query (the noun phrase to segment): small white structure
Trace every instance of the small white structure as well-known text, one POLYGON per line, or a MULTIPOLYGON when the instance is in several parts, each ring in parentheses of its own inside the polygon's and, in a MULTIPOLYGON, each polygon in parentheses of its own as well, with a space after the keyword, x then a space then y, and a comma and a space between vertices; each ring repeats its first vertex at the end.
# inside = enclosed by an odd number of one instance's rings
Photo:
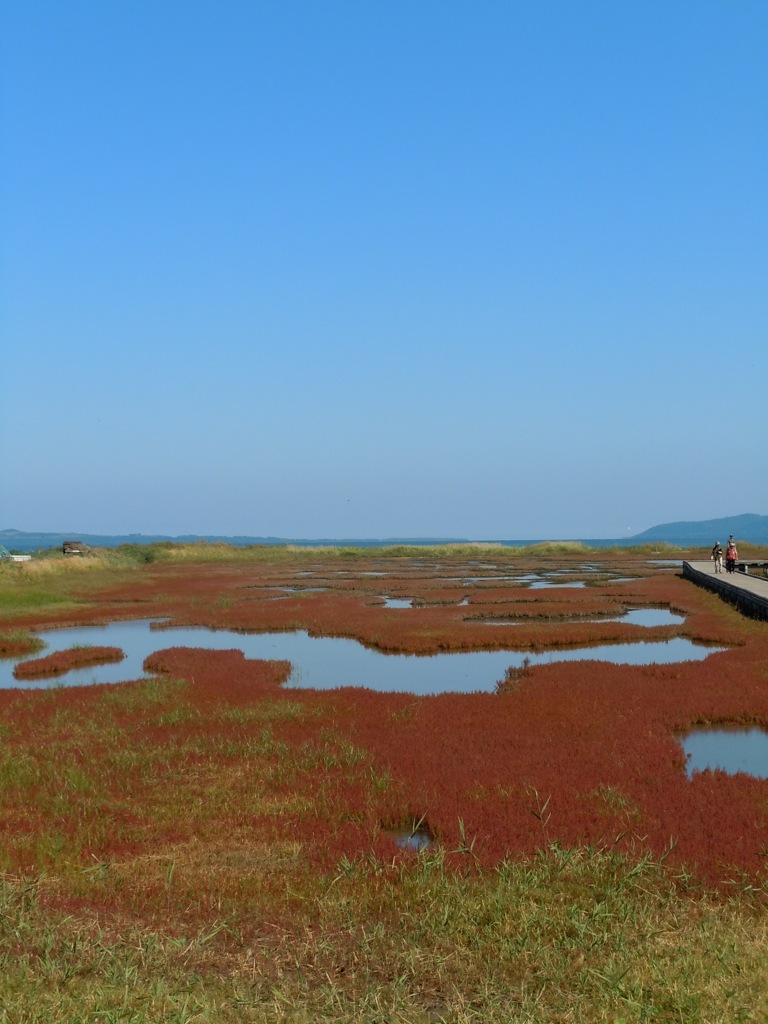
POLYGON ((0 561, 6 561, 23 562, 31 560, 32 556, 29 554, 13 554, 6 548, 2 545, 0 545, 0 561))

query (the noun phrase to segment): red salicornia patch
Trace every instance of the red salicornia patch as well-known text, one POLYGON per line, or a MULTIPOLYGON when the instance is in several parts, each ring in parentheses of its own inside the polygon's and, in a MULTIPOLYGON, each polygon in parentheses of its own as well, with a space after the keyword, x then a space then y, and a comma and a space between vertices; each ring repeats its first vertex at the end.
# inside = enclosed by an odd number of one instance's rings
MULTIPOLYGON (((482 868, 547 847, 585 844, 656 856, 716 883, 738 873, 762 878, 768 841, 766 782, 710 771, 688 780, 679 735, 696 723, 727 722, 768 726, 768 630, 673 573, 609 559, 588 574, 572 559, 564 576, 554 576, 559 565, 510 561, 481 571, 475 564, 423 564, 412 558, 372 560, 327 558, 318 553, 308 569, 306 561, 148 566, 126 582, 102 590, 82 612, 19 617, 23 627, 118 619, 128 602, 141 603, 141 615, 177 623, 260 631, 304 629, 313 634, 350 637, 377 649, 417 654, 512 647, 524 651, 667 639, 677 635, 731 647, 702 661, 667 665, 619 666, 594 661, 544 665, 513 671, 494 693, 417 696, 347 689, 325 692, 283 690, 290 665, 249 661, 239 651, 166 650, 152 656, 145 666, 184 687, 147 683, 49 697, 61 714, 73 703, 94 719, 94 738, 87 755, 93 771, 115 781, 120 823, 111 833, 93 826, 99 842, 79 840, 84 856, 99 855, 210 832, 212 817, 221 833, 257 828, 268 841, 299 845, 311 862, 326 866, 366 851, 405 857, 385 830, 389 824, 425 819, 447 857, 464 864, 471 843, 471 863, 482 868), (669 607, 686 617, 682 623, 647 628, 620 621, 628 607, 669 607), (252 785, 253 754, 269 780, 250 804, 230 795, 252 785), (530 590, 526 582, 543 569, 553 578, 587 585, 530 590), (413 608, 386 609, 381 595, 411 597, 413 608), (95 727, 107 708, 116 734, 112 743, 95 727), (515 624, 483 626, 482 616, 515 624), (211 796, 222 788, 227 778, 226 799, 211 796)), ((21 749, 31 750, 45 719, 37 707, 28 720, 18 715, 18 695, 5 694, 2 702, 21 749)), ((30 663, 34 670, 90 656, 83 650, 30 663)), ((25 797, 20 812, 28 831, 35 812, 25 797)), ((62 815, 60 828, 77 832, 76 819, 62 815)))
POLYGON ((120 662, 124 657, 122 650, 116 647, 102 646, 76 648, 58 652, 42 657, 21 662, 14 667, 14 676, 21 680, 25 680, 62 675, 68 671, 86 666, 120 662))

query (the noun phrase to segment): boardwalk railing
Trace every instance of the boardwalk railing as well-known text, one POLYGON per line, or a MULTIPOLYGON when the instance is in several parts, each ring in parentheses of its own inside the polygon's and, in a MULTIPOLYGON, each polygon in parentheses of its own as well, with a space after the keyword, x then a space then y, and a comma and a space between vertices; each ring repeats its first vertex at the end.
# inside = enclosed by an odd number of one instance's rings
POLYGON ((768 568, 768 561, 762 560, 745 560, 743 561, 739 560, 736 566, 738 572, 749 574, 751 570, 758 570, 758 577, 762 573, 764 576, 768 568))
MULTIPOLYGON (((683 577, 698 585, 716 592, 725 600, 737 606, 745 614, 758 619, 768 620, 768 578, 750 575, 745 564, 745 570, 730 574, 725 572, 714 573, 714 562, 693 562, 683 561, 682 565, 683 577)), ((756 568, 758 564, 762 567, 765 563, 751 563, 748 565, 756 568)))

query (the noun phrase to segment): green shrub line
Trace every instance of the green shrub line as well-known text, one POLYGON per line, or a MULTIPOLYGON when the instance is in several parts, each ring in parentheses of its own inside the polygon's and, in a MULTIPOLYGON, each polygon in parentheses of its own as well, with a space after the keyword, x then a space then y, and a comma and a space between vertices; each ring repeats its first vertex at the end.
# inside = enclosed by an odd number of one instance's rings
MULTIPOLYGON (((145 544, 126 544, 111 548, 96 548, 85 556, 65 556, 57 549, 38 552, 32 560, 36 563, 47 563, 49 567, 57 566, 61 571, 103 568, 117 569, 158 564, 229 561, 283 562, 298 559, 328 558, 357 560, 364 559, 428 558, 459 559, 481 555, 492 555, 500 561, 514 560, 525 557, 583 557, 670 558, 674 557, 709 558, 709 548, 685 547, 663 542, 654 542, 631 546, 595 547, 576 541, 548 541, 519 546, 509 546, 496 542, 477 542, 424 545, 391 544, 374 547, 341 546, 259 545, 238 546, 221 542, 206 542, 184 543, 168 541, 145 544)), ((2 563, 0 575, 21 577, 30 563, 2 563)), ((768 556, 768 547, 740 542, 741 554, 753 557, 768 556)))

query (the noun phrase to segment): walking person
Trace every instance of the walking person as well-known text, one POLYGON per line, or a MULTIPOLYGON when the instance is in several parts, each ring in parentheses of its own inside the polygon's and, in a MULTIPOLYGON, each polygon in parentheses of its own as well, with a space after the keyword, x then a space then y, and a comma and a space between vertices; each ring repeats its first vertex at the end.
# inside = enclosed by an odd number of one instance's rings
POLYGON ((738 554, 735 542, 732 537, 731 537, 726 548, 725 555, 726 572, 731 573, 735 571, 738 554))
POLYGON ((714 569, 715 573, 719 573, 723 571, 723 550, 718 540, 713 547, 711 557, 714 561, 715 567, 714 569))

